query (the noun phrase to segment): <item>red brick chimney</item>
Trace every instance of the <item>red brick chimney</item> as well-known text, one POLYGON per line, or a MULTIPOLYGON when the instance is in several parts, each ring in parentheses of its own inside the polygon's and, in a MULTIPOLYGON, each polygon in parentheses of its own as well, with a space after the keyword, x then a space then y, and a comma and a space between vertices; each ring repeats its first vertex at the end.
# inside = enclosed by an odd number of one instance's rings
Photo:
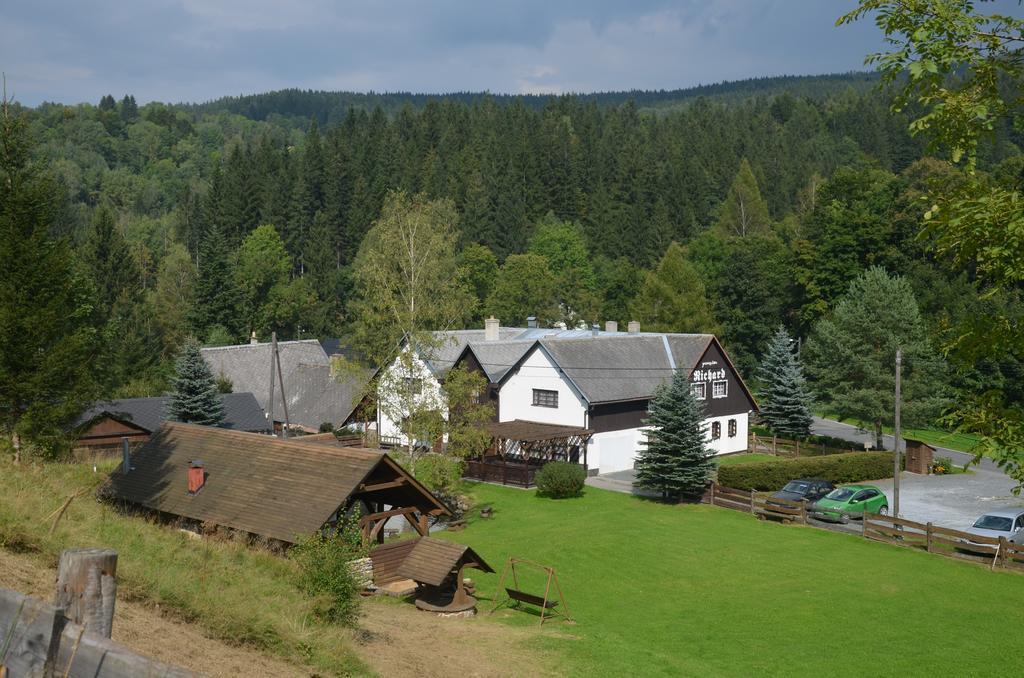
POLYGON ((202 461, 198 460, 192 460, 189 465, 188 472, 188 490, 189 494, 196 494, 204 486, 205 480, 205 469, 202 461))

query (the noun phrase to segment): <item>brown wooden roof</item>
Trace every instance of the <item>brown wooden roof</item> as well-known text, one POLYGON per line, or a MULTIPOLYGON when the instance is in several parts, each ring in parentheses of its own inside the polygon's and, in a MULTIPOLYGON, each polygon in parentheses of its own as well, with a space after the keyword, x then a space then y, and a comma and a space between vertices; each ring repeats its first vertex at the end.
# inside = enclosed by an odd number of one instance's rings
POLYGON ((566 438, 577 436, 588 438, 592 435, 593 431, 589 429, 521 420, 517 420, 505 422, 494 422, 487 424, 488 430, 493 437, 528 442, 566 438))
POLYGON ((292 543, 296 537, 318 531, 349 499, 370 499, 395 506, 410 507, 435 515, 448 512, 442 503, 388 456, 378 451, 352 448, 339 448, 217 428, 167 422, 132 456, 132 469, 126 476, 119 468, 110 475, 103 490, 104 495, 170 514, 217 524, 292 543), (203 463, 206 479, 203 488, 193 496, 188 493, 187 468, 194 459, 203 463), (364 487, 384 483, 396 486, 367 493, 364 487))
POLYGON ((440 586, 452 571, 464 565, 478 568, 486 572, 494 572, 494 570, 468 546, 429 537, 420 537, 397 569, 397 574, 401 577, 434 586, 440 586))

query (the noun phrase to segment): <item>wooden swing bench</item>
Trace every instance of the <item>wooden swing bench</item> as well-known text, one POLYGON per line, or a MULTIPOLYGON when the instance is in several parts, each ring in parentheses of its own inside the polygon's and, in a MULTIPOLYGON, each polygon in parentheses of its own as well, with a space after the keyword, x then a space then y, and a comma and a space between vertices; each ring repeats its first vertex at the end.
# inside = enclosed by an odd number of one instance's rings
MULTIPOLYGON (((540 625, 548 618, 558 615, 563 616, 567 622, 572 622, 557 576, 554 569, 525 559, 510 557, 506 564, 499 581, 498 590, 504 589, 508 600, 512 602, 512 607, 519 607, 522 602, 540 608, 540 625), (523 591, 518 588, 519 584, 516 568, 517 564, 526 565, 543 570, 547 575, 547 582, 544 595, 540 596, 523 591), (504 587, 505 578, 510 571, 514 582, 514 587, 504 587), (554 583, 557 599, 551 597, 552 591, 552 583, 554 583), (554 611, 561 601, 562 611, 554 611)), ((493 613, 503 601, 498 600, 496 595, 496 600, 490 612, 493 613)))
POLYGON ((517 603, 521 602, 547 609, 552 609, 557 606, 559 601, 555 600, 547 600, 543 597, 514 589, 505 587, 505 590, 510 599, 517 603))

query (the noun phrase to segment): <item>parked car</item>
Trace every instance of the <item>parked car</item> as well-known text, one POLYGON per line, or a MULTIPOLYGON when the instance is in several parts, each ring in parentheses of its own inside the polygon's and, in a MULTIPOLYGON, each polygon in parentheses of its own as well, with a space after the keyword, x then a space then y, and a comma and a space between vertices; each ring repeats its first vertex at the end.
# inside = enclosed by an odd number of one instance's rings
POLYGON ((798 502, 804 501, 813 502, 823 497, 836 488, 829 480, 810 478, 791 480, 785 485, 783 489, 772 494, 767 500, 770 505, 772 499, 781 499, 798 502))
POLYGON ((874 485, 849 485, 837 488, 813 504, 809 510, 809 515, 822 520, 848 523, 851 517, 862 517, 865 512, 885 514, 889 511, 887 498, 883 491, 874 485))
POLYGON ((975 535, 994 538, 1003 537, 1020 544, 1024 538, 1024 508, 1016 508, 992 511, 980 516, 966 532, 975 535))

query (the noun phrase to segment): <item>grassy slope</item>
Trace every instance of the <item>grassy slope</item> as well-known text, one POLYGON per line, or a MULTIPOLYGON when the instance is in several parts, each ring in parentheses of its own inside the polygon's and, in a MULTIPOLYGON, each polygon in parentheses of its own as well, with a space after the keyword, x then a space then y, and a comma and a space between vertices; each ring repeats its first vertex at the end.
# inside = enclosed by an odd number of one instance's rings
MULTIPOLYGON (((988 571, 982 567, 818 529, 762 523, 743 513, 704 506, 667 506, 624 495, 589 488, 582 499, 556 501, 536 498, 531 492, 479 484, 470 489, 478 500, 494 506, 494 519, 472 521, 465 531, 445 536, 474 546, 499 572, 509 554, 555 566, 578 626, 547 625, 545 642, 563 661, 556 671, 576 675, 819 675, 830 667, 860 665, 892 675, 946 674, 953 666, 961 674, 1000 675, 1006 672, 1005 632, 1024 623, 1024 575, 988 571)), ((536 617, 510 611, 501 615, 510 624, 536 624, 536 617)), ((498 574, 479 577, 481 594, 490 596, 498 584, 498 574)), ((534 574, 520 587, 535 593, 543 592, 543 578, 534 574)))
POLYGON ((721 466, 768 461, 773 461, 778 458, 770 454, 753 453, 748 454, 736 454, 725 456, 715 458, 717 465, 721 466))
POLYGON ((295 588, 290 561, 228 541, 212 540, 195 541, 174 530, 134 518, 123 518, 87 494, 74 500, 53 536, 48 535, 50 519, 46 519, 75 488, 92 488, 104 475, 94 473, 89 465, 16 466, 0 461, 0 546, 36 552, 53 561, 63 548, 78 546, 103 546, 118 550, 119 594, 159 604, 201 627, 214 638, 252 646, 300 664, 310 664, 323 671, 340 674, 367 672, 350 648, 345 629, 318 624, 310 617, 310 601, 295 588))

